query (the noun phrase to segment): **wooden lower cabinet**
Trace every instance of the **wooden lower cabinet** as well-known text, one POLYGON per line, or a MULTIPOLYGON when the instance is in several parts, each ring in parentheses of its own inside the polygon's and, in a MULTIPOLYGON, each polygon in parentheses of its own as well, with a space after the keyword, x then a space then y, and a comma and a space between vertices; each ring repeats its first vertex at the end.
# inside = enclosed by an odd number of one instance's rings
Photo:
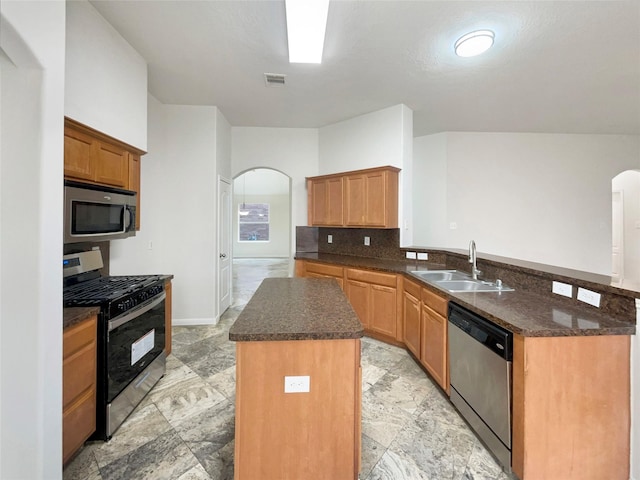
POLYGON ((296 260, 295 273, 296 277, 325 278, 334 278, 343 290, 345 290, 344 283, 344 271, 343 267, 333 265, 329 265, 315 262, 296 260))
POLYGON ((404 344, 420 362, 445 392, 449 393, 448 362, 448 334, 447 311, 448 304, 446 299, 410 280, 405 278, 403 292, 403 310, 404 344))
POLYGON ((420 298, 421 292, 421 288, 417 283, 404 279, 403 306, 404 342, 406 346, 413 354, 416 358, 420 359, 421 353, 421 339, 422 335, 421 328, 421 302, 420 298))
POLYGON ((63 463, 65 465, 96 429, 96 356, 97 316, 93 315, 86 320, 64 330, 63 335, 63 463))
POLYGON ((398 275, 359 269, 348 268, 345 272, 346 281, 345 288, 346 295, 368 334, 372 333, 378 338, 387 339, 397 344, 403 340, 403 330, 401 313, 402 307, 402 297, 398 292, 402 290, 399 286, 401 280, 398 275))
POLYGON ((360 338, 338 340, 313 340, 237 342, 236 347, 236 412, 234 474, 235 480, 280 479, 357 480, 360 466, 361 432, 360 428, 361 408, 360 338), (283 378, 290 375, 308 375, 310 379, 310 391, 305 393, 284 393, 283 378))
POLYGON ((420 361, 442 389, 449 393, 448 368, 448 348, 447 325, 447 319, 423 304, 422 309, 421 352, 420 361))
POLYGON ((371 292, 370 285, 360 281, 348 279, 346 282, 345 292, 349 301, 366 331, 371 329, 370 319, 371 297, 371 292))
POLYGON ((172 284, 170 280, 165 283, 165 296, 166 294, 165 303, 165 353, 168 357, 172 350, 172 284))
POLYGON ((513 371, 513 424, 512 469, 521 480, 559 479, 566 480, 629 480, 630 390, 630 336, 530 337, 514 336, 513 371))

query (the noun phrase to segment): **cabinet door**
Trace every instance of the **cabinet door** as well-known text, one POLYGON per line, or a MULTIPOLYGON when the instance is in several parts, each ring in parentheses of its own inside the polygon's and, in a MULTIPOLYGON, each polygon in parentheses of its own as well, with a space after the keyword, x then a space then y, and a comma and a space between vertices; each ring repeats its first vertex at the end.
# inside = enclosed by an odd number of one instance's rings
POLYGON ((347 280, 346 285, 346 294, 353 308, 365 329, 370 328, 370 286, 369 284, 353 280, 347 280))
POLYGON ((323 180, 312 180, 310 183, 310 194, 311 192, 310 200, 311 204, 309 209, 311 216, 309 220, 310 225, 323 225, 327 224, 328 215, 327 208, 327 185, 326 180, 322 179, 323 180))
POLYGON ((397 330, 397 290, 394 288, 373 284, 371 287, 371 296, 370 319, 372 330, 389 336, 395 338, 397 330))
POLYGON ((346 186, 345 184, 346 220, 345 224, 351 226, 358 225, 364 225, 366 212, 365 208, 366 182, 364 175, 350 175, 345 178, 346 186))
POLYGON ((341 226, 344 224, 343 199, 344 194, 343 189, 343 180, 342 176, 337 178, 331 178, 326 180, 327 197, 326 224, 334 226, 341 226))
POLYGON ((447 373, 447 322, 445 318, 429 308, 423 305, 422 312, 422 350, 421 361, 425 367, 436 381, 447 393, 449 389, 447 373))
POLYGON ((95 179, 98 183, 110 185, 122 188, 128 188, 129 173, 128 162, 128 152, 123 148, 99 142, 97 150, 96 175, 95 179))
POLYGON ((95 176, 95 155, 96 141, 87 135, 69 128, 65 126, 64 133, 64 176, 76 179, 93 181, 95 176))
POLYGON ((96 425, 96 341, 97 317, 93 316, 86 320, 66 329, 63 333, 63 410, 62 414, 63 422, 63 464, 67 462, 95 430, 96 425))
POLYGON ((421 354, 421 326, 420 322, 421 316, 421 308, 419 300, 408 292, 404 291, 404 342, 409 350, 419 359, 421 354))
POLYGON ((365 176, 365 215, 364 224, 367 226, 386 226, 386 211, 385 172, 380 171, 369 173, 365 176))
POLYGON ((140 155, 138 154, 129 153, 128 168, 129 173, 128 184, 128 189, 137 192, 136 203, 136 230, 140 230, 140 191, 140 172, 141 166, 140 159, 140 155))

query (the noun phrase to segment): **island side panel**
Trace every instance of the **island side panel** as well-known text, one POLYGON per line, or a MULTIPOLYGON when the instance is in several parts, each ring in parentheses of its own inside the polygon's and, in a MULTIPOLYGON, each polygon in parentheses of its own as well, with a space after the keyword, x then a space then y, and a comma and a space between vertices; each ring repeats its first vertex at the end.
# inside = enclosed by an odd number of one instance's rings
POLYGON ((235 480, 276 479, 352 480, 357 478, 360 458, 360 339, 346 339, 342 340, 315 340, 238 342, 236 346, 236 391, 235 480), (310 393, 284 393, 284 376, 310 375, 310 393))
POLYGON ((629 371, 630 336, 548 337, 525 337, 514 335, 513 383, 513 470, 521 480, 557 479, 568 480, 629 480, 630 394, 629 371))

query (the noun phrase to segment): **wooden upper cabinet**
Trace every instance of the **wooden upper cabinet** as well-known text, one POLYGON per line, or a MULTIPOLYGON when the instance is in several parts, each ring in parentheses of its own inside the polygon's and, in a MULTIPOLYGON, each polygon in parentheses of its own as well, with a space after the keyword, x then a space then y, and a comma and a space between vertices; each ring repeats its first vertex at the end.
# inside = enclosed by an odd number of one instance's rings
POLYGON ((308 224, 314 226, 328 226, 386 228, 398 228, 398 175, 399 169, 389 166, 316 177, 307 178, 309 200, 308 211, 308 224))
POLYGON ((128 180, 129 190, 137 192, 136 203, 136 230, 140 230, 140 207, 141 197, 140 192, 141 156, 138 154, 129 152, 128 165, 128 180))
POLYGON ((95 139, 88 135, 65 126, 64 133, 64 175, 69 178, 92 181, 95 177, 95 164, 94 160, 96 143, 95 139))
POLYGON ((310 223, 314 225, 339 226, 343 226, 343 179, 340 177, 330 177, 332 178, 308 179, 309 203, 309 209, 310 223))
POLYGON ((127 150, 120 147, 100 142, 97 143, 96 171, 96 182, 120 188, 129 189, 129 158, 127 150))
POLYGON ((139 167, 140 157, 144 152, 66 117, 64 135, 64 173, 65 179, 120 188, 139 192, 140 181, 139 176, 139 167))

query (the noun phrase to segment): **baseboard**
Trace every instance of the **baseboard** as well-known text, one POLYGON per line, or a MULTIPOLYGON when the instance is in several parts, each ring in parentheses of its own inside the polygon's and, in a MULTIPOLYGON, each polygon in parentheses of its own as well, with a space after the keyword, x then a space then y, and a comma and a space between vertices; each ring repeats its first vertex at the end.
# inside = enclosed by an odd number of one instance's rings
POLYGON ((172 318, 172 326, 186 326, 209 325, 216 325, 218 322, 218 318, 214 318, 208 317, 210 318, 192 318, 180 319, 172 318))

